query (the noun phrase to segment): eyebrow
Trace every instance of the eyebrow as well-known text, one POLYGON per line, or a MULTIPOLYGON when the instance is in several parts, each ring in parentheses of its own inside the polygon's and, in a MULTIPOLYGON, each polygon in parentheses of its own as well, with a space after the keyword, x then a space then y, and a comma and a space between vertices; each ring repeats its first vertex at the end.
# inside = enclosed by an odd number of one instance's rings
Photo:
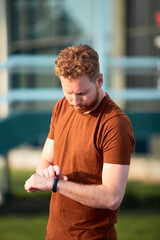
POLYGON ((89 89, 75 93, 78 94, 85 94, 89 92, 89 89))
MULTIPOLYGON (((79 94, 85 94, 89 92, 89 89, 87 89, 85 90, 76 92, 75 94, 81 95, 79 94)), ((66 91, 66 93, 71 94, 72 94, 72 92, 66 91)))

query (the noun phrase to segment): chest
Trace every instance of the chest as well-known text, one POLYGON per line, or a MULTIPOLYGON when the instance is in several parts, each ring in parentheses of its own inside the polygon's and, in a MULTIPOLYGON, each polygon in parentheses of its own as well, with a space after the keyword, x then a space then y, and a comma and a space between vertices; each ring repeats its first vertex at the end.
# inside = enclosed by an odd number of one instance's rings
POLYGON ((92 117, 82 117, 77 114, 64 116, 58 120, 55 126, 55 137, 54 141, 55 151, 55 164, 59 165, 65 174, 71 174, 76 173, 77 176, 85 174, 90 174, 90 176, 101 175, 103 163, 103 159, 102 152, 98 149, 97 144, 98 140, 97 139, 97 122, 92 117))

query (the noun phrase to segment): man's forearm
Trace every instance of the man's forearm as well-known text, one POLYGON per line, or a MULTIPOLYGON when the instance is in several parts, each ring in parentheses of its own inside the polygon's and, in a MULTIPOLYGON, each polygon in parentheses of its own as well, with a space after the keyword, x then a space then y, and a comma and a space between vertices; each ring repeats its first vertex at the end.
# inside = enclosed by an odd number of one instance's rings
POLYGON ((36 172, 37 174, 41 174, 44 169, 47 169, 50 165, 54 165, 52 164, 48 161, 45 159, 40 159, 40 160, 36 168, 36 172))
MULTIPOLYGON (((59 179, 63 179, 64 180, 59 180, 57 186, 57 192, 71 199, 88 206, 96 208, 100 208, 114 210, 118 208, 120 204, 123 197, 123 194, 119 187, 109 187, 106 185, 88 185, 80 184, 69 181, 67 181, 67 177, 62 175, 61 174, 59 179)), ((25 189, 29 192, 34 192, 35 190, 48 191, 52 190, 53 186, 53 178, 51 177, 45 177, 41 175, 35 174, 34 174, 26 181, 25 185, 25 189)))
POLYGON ((68 181, 60 181, 62 180, 58 181, 57 190, 59 193, 78 202, 91 207, 98 208, 116 210, 119 206, 121 201, 121 197, 116 193, 113 192, 115 191, 110 191, 108 187, 103 185, 85 185, 72 182, 68 181))
POLYGON ((51 165, 53 165, 54 157, 54 141, 48 138, 47 138, 43 148, 41 156, 39 161, 37 165, 36 172, 39 174, 41 174, 43 170, 48 168, 51 165))
POLYGON ((32 192, 30 190, 36 189, 37 190, 48 191, 52 190, 53 185, 52 183, 54 177, 58 177, 59 180, 57 186, 57 191, 61 194, 69 198, 85 205, 97 208, 105 208, 109 209, 114 210, 118 208, 123 198, 125 190, 128 174, 129 166, 118 165, 110 164, 104 164, 102 175, 102 185, 89 185, 79 184, 74 182, 68 181, 67 176, 61 174, 60 167, 56 165, 57 166, 51 166, 52 165, 50 162, 50 168, 44 169, 42 174, 38 175, 34 175, 29 178, 26 183, 25 188, 28 192, 32 192))

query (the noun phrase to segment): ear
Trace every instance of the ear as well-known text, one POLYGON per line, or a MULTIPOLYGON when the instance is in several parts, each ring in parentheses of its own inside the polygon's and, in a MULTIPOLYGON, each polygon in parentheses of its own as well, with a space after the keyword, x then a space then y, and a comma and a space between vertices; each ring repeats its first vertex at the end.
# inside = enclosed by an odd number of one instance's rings
POLYGON ((97 78, 96 80, 98 88, 101 88, 103 84, 103 74, 100 73, 97 78))

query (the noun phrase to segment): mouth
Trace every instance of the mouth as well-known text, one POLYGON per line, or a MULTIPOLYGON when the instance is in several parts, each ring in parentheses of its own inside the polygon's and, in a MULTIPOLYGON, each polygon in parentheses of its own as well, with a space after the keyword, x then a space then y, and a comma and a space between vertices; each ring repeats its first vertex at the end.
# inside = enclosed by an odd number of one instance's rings
POLYGON ((84 107, 82 106, 77 105, 73 106, 75 109, 82 109, 84 107))
POLYGON ((76 112, 83 113, 86 111, 85 106, 79 105, 71 105, 76 112))

